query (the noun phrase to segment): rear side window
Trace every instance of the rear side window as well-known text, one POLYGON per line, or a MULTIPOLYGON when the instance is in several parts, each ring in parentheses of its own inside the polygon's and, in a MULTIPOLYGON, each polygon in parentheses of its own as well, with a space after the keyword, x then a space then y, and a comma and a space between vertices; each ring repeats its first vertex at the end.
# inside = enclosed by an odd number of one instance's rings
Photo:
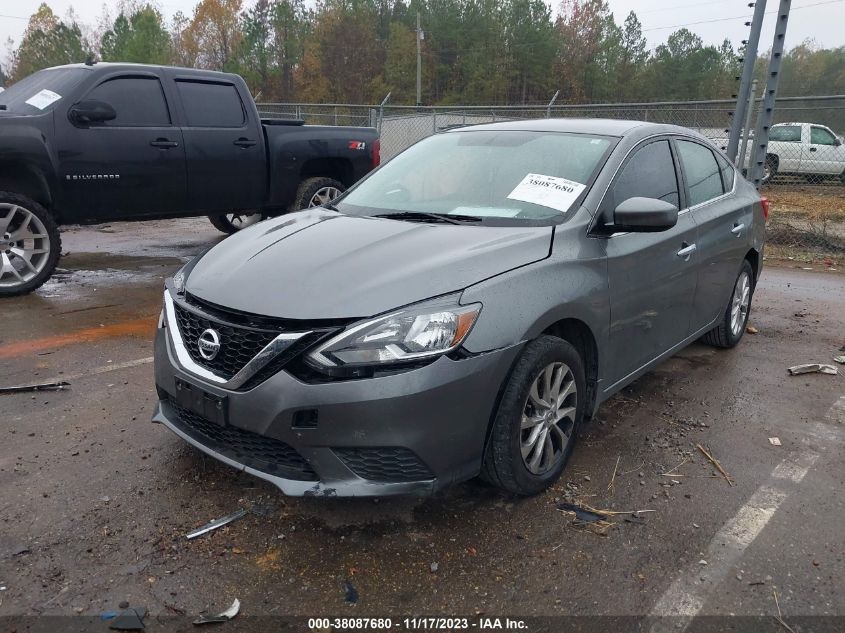
POLYGON ((720 170, 713 152, 708 148, 695 142, 678 140, 677 144, 686 179, 689 192, 689 206, 700 204, 722 195, 724 192, 720 170))
POLYGON ((828 145, 836 145, 836 138, 828 129, 813 126, 811 129, 811 144, 828 145))
POLYGON ((116 113, 116 118, 103 124, 107 126, 130 127, 170 126, 171 121, 162 88, 158 79, 151 77, 121 77, 108 80, 94 88, 86 95, 85 99, 102 101, 112 106, 116 113))
POLYGON ((245 121, 244 109, 239 95, 234 85, 230 84, 188 81, 181 80, 176 82, 184 108, 188 126, 195 127, 242 127, 245 121))
POLYGON ((679 196, 677 179, 670 148, 669 142, 664 140, 651 143, 636 151, 627 163, 613 185, 612 191, 614 207, 633 197, 643 197, 660 199, 679 207, 679 196))
POLYGON ((769 141, 792 142, 801 142, 801 130, 800 126, 778 126, 770 128, 769 137, 769 141))
POLYGON ((722 177, 723 189, 726 193, 733 189, 735 174, 735 170, 733 166, 724 156, 717 152, 715 154, 722 177))

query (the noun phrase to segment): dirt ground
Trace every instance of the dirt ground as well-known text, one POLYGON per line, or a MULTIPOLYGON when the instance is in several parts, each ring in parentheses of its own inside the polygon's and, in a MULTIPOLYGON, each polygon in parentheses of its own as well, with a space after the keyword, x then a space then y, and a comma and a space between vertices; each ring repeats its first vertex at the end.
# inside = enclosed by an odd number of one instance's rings
MULTIPOLYGON (((0 395, 0 630, 71 630, 87 622, 93 630, 108 630, 98 616, 125 603, 149 609, 148 630, 241 602, 241 621, 253 616, 392 616, 416 615, 511 616, 675 616, 679 627, 691 615, 759 617, 762 631, 779 631, 774 591, 785 620, 802 631, 795 618, 812 617, 809 630, 829 630, 845 621, 845 552, 842 528, 845 512, 845 366, 838 375, 787 376, 787 365, 828 361, 845 345, 845 275, 767 267, 755 295, 751 323, 759 330, 729 352, 694 344, 611 399, 583 434, 562 480, 546 493, 530 499, 509 498, 473 480, 432 498, 348 499, 285 498, 274 487, 209 459, 149 420, 154 403, 150 340, 160 308, 162 283, 186 258, 220 237, 202 219, 73 228, 64 234, 63 272, 34 295, 3 301, 0 339, 0 387, 59 378, 72 384, 64 391, 0 395), (585 524, 557 508, 566 501, 619 512, 606 524, 585 524), (186 532, 241 508, 256 510, 228 526, 189 542, 186 532), (719 460, 731 483, 701 454, 699 444, 719 460), (35 616, 71 616, 60 626, 35 616)), ((236 620, 217 629, 233 631, 236 620)))

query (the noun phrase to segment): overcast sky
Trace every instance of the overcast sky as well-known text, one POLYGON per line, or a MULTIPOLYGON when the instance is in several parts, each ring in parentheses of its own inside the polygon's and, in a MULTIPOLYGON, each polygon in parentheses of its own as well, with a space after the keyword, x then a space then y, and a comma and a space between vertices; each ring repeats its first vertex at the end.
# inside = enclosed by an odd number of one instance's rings
MULTIPOLYGON (((662 42, 672 31, 684 25, 704 39, 705 43, 719 44, 726 36, 736 45, 747 36, 748 30, 744 23, 753 10, 748 7, 748 0, 609 0, 609 4, 620 24, 631 10, 635 10, 642 23, 651 48, 662 42)), ((793 46, 808 38, 814 38, 819 45, 832 48, 845 45, 845 0, 795 0, 788 27, 787 47, 793 46)), ((3 46, 1 58, 6 58, 5 42, 11 37, 17 45, 26 26, 28 17, 35 11, 42 0, 1 0, 0 5, 0 42, 3 46)), ((120 0, 47 0, 57 14, 64 16, 71 7, 83 23, 95 27, 105 3, 113 9, 120 0)), ((168 20, 178 9, 189 16, 198 0, 165 0, 156 3, 168 20)), ((774 15, 767 15, 760 47, 761 52, 769 48, 771 42, 774 15)), ((774 12, 779 4, 778 0, 768 0, 767 11, 774 12)), ((250 4, 255 0, 246 0, 245 6, 250 4)))

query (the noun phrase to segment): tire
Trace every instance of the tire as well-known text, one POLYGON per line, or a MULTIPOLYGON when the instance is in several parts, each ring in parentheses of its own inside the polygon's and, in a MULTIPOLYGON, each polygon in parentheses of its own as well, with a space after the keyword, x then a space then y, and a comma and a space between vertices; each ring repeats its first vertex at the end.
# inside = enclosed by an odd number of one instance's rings
POLYGON ((772 155, 768 155, 765 162, 763 174, 761 178, 761 184, 765 184, 771 182, 777 174, 779 163, 777 156, 772 155))
POLYGON ((242 213, 236 213, 213 215, 209 215, 208 218, 213 226, 222 232, 232 234, 238 231, 254 224, 264 219, 264 214, 258 213, 240 212, 242 213))
POLYGON ((744 260, 720 324, 702 337, 701 342, 720 348, 731 348, 737 345, 744 334, 750 311, 755 283, 753 270, 748 260, 744 260), (738 292, 747 293, 747 298, 738 297, 738 292), (741 292, 743 277, 747 284, 741 292), (735 318, 735 310, 739 310, 735 318))
POLYGON ((290 210, 295 211, 315 207, 330 201, 346 190, 345 186, 340 182, 334 179, 327 177, 314 177, 303 180, 299 185, 294 202, 290 210))
MULTIPOLYGON (((524 496, 540 493, 554 483, 560 476, 570 456, 583 420, 586 403, 586 387, 583 361, 574 347, 566 341, 552 336, 542 336, 527 345, 517 360, 504 388, 494 420, 483 462, 481 475, 484 480, 509 493, 524 496), (543 415, 544 408, 534 406, 535 402, 547 399, 544 378, 549 367, 558 369, 561 375, 558 393, 567 391, 570 385, 574 387, 574 392, 562 397, 557 413, 566 412, 566 417, 543 415), (532 470, 531 463, 537 461, 537 451, 548 435, 553 446, 546 465, 547 454, 541 454, 536 467, 532 470), (523 429, 523 421, 535 423, 523 429), (523 457, 523 448, 528 447, 527 457, 523 457), (532 450, 531 437, 536 437, 532 450), (532 388, 535 384, 539 385, 535 392, 532 388)), ((557 375, 552 368, 552 397, 557 375)))
POLYGON ((53 274, 61 252, 61 239, 57 225, 51 214, 41 205, 28 197, 10 192, 0 191, 0 297, 6 297, 27 294, 38 288, 53 274))

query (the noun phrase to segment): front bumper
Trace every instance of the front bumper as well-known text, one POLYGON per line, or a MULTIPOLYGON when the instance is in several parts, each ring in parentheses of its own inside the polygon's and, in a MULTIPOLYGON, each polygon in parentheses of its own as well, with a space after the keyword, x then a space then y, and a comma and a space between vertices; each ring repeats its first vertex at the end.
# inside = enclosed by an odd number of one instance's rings
POLYGON ((458 360, 442 357, 421 368, 382 377, 305 384, 283 369, 248 391, 227 390, 186 370, 178 362, 168 328, 158 329, 155 342, 155 379, 160 400, 152 421, 162 423, 186 441, 221 461, 272 483, 290 496, 379 496, 410 493, 429 494, 449 484, 471 478, 479 472, 488 428, 500 388, 522 344, 458 360), (184 381, 216 397, 226 397, 229 421, 225 427, 213 426, 177 406, 177 381, 184 381), (286 444, 293 452, 292 458, 305 463, 304 469, 291 477, 289 454, 281 453, 288 466, 280 467, 272 462, 286 444), (308 426, 301 425, 303 411, 307 411, 308 426), (264 456, 256 462, 251 451, 264 456))

